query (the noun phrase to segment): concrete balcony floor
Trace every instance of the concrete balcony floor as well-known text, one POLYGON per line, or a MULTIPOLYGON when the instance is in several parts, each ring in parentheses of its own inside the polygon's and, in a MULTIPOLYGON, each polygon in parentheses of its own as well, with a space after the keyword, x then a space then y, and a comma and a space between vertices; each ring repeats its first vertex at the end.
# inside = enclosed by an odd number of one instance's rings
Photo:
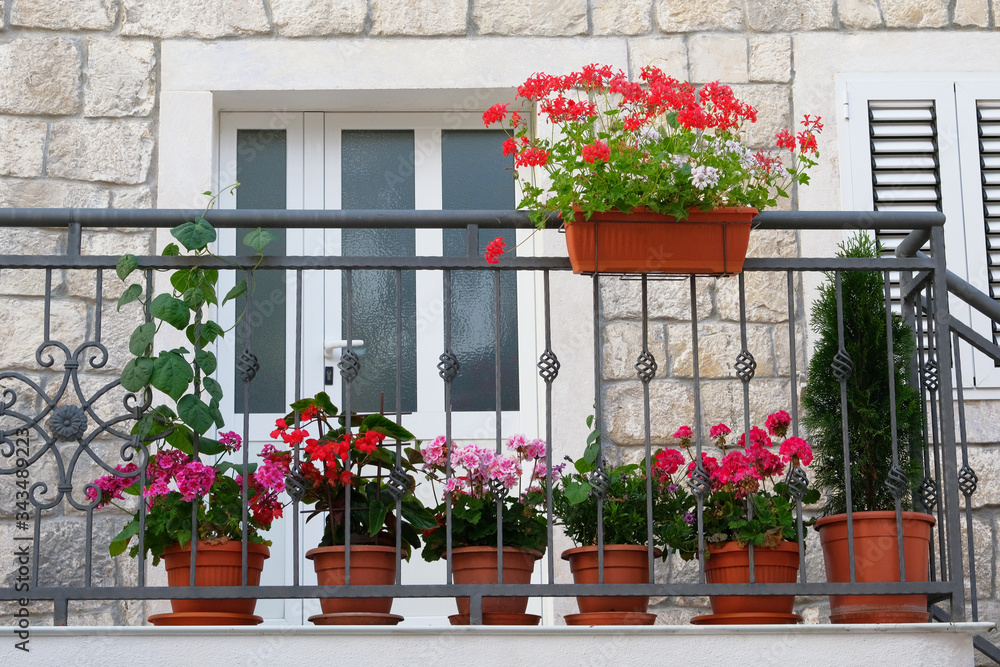
POLYGON ((0 629, 0 665, 92 665, 129 664, 138 658, 145 665, 281 665, 285 667, 328 664, 347 665, 611 665, 682 664, 688 667, 741 665, 799 667, 820 665, 887 666, 939 665, 948 667, 971 666, 975 660, 972 637, 993 627, 990 622, 944 624, 824 625, 754 626, 546 627, 523 628, 504 626, 421 628, 281 626, 237 627, 31 627, 29 653, 15 649, 16 629, 0 629))

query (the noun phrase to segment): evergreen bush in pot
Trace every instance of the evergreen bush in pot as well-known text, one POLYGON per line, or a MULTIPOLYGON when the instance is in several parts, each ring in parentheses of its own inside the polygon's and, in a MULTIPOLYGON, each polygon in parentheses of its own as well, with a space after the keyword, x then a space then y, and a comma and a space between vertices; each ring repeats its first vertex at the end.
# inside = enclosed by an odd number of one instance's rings
MULTIPOLYGON (((841 277, 843 348, 852 366, 846 380, 847 438, 851 488, 849 495, 846 482, 841 383, 835 371, 841 346, 835 277, 829 274, 812 309, 812 327, 817 339, 802 400, 805 413, 802 422, 809 433, 816 459, 814 466, 817 482, 827 493, 822 518, 815 524, 822 538, 828 581, 850 581, 850 560, 848 554, 848 510, 853 528, 856 581, 900 581, 895 493, 888 483, 892 477, 914 489, 920 478, 920 453, 923 446, 920 399, 917 390, 906 382, 915 350, 914 333, 899 314, 891 315, 892 369, 890 373, 883 272, 873 271, 843 271, 841 277), (890 417, 890 389, 894 390, 897 450, 893 456, 893 435, 890 417)), ((884 622, 922 622, 927 620, 926 596, 831 596, 831 621, 843 623, 884 622)), ((933 518, 925 513, 902 511, 902 522, 907 582, 928 580, 928 545, 933 518)), ((838 257, 878 258, 881 246, 863 232, 842 243, 838 257)), ((899 497, 899 510, 910 510, 910 493, 904 492, 899 497)))

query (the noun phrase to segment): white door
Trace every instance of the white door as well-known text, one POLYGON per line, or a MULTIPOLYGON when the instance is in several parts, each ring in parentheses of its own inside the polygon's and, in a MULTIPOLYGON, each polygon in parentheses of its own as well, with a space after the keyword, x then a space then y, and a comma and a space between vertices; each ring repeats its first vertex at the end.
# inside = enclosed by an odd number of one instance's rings
MULTIPOLYGON (((515 205, 513 175, 500 153, 501 134, 484 130, 479 114, 316 114, 222 113, 220 129, 220 188, 239 179, 241 185, 235 195, 224 194, 219 203, 224 208, 387 209, 510 209, 515 205)), ((242 335, 228 334, 220 349, 223 386, 235 386, 222 405, 228 428, 243 429, 242 405, 249 404, 251 435, 265 439, 292 399, 325 390, 342 409, 345 387, 336 368, 346 340, 345 273, 338 271, 303 271, 301 390, 295 392, 296 271, 283 275, 260 271, 249 316, 254 327, 251 342, 262 368, 245 398, 235 368, 243 343, 242 335)), ((362 368, 352 387, 351 411, 396 413, 397 293, 404 322, 398 338, 403 350, 399 398, 403 425, 422 440, 445 433, 444 389, 436 365, 445 345, 443 272, 437 271, 401 271, 398 292, 395 271, 352 271, 353 295, 351 337, 362 368)), ((455 271, 452 275, 452 348, 463 366, 453 385, 452 433, 456 440, 492 440, 496 433, 494 272, 455 271)), ((538 434, 534 277, 501 274, 501 361, 503 438, 516 433, 538 434)), ((362 255, 421 256, 466 254, 466 230, 282 230, 270 252, 292 255, 362 255)), ((291 520, 276 523, 269 536, 274 544, 262 583, 293 583, 291 520)), ((445 624, 455 608, 452 600, 398 600, 392 609, 413 625, 445 624)), ((268 622, 298 624, 319 611, 318 601, 259 602, 258 611, 268 622)), ((427 564, 415 553, 402 569, 402 583, 444 583, 444 563, 427 564)), ((315 584, 311 563, 300 556, 320 541, 319 522, 300 523, 299 581, 315 584)), ((237 248, 237 233, 220 233, 220 254, 248 254, 247 248, 237 248)), ((508 249, 527 237, 527 232, 507 235, 508 249)), ((497 234, 481 232, 480 249, 497 234)), ((254 453, 267 439, 249 443, 254 453)), ((541 613, 541 603, 533 600, 534 613, 541 613)))

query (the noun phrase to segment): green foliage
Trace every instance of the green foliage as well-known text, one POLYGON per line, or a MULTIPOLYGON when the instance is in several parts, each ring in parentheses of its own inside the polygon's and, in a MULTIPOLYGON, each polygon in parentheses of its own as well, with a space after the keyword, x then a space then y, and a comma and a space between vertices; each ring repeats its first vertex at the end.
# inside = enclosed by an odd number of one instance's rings
MULTIPOLYGON (((844 347, 854 367, 846 384, 848 433, 853 511, 894 510, 894 498, 886 483, 892 464, 892 435, 890 421, 890 382, 894 383, 899 467, 906 472, 912 487, 917 485, 921 476, 922 426, 919 393, 906 382, 915 351, 914 333, 898 314, 892 316, 894 375, 889 374, 883 273, 871 271, 844 271, 842 276, 844 347)), ((845 513, 847 504, 844 475, 845 466, 842 421, 841 386, 831 370, 838 348, 838 320, 834 277, 830 275, 820 290, 820 297, 813 306, 811 325, 818 337, 802 399, 805 410, 803 422, 809 433, 816 457, 816 480, 828 493, 824 514, 845 513)), ((840 257, 877 258, 880 250, 875 241, 860 233, 841 245, 840 257)))
MULTIPOLYGON (((611 484, 601 506, 604 544, 620 544, 643 545, 648 543, 647 501, 648 491, 652 491, 652 512, 654 545, 662 549, 666 558, 667 548, 680 546, 673 528, 675 520, 681 520, 694 504, 694 498, 680 485, 674 484, 671 478, 660 479, 655 473, 647 490, 647 464, 645 460, 637 464, 627 464, 606 469, 611 484)), ((597 467, 597 460, 600 450, 600 432, 594 428, 588 437, 584 455, 573 463, 575 472, 563 474, 553 494, 553 514, 558 524, 562 525, 566 534, 579 546, 597 545, 599 497, 590 482, 590 475, 597 467)), ((588 426, 593 426, 593 417, 588 417, 588 426)))
MULTIPOLYGON (((496 547, 498 543, 497 528, 498 502, 492 498, 478 498, 464 494, 453 496, 452 509, 452 547, 481 546, 496 547)), ((534 500, 523 502, 515 498, 505 497, 500 500, 500 507, 504 546, 544 552, 547 546, 547 523, 544 515, 537 511, 534 500)), ((435 529, 425 534, 425 544, 422 554, 424 559, 429 562, 444 558, 446 554, 447 528, 444 517, 440 515, 444 508, 443 504, 438 510, 438 516, 434 524, 435 529)))

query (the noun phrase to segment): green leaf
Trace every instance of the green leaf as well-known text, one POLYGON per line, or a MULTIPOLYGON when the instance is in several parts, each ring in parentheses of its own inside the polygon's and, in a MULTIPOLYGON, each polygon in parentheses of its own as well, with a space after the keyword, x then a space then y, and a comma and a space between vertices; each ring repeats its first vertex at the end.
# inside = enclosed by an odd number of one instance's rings
POLYGON ((109 546, 109 552, 111 556, 117 556, 123 553, 127 548, 131 538, 139 533, 139 522, 138 518, 134 518, 113 538, 109 546))
POLYGON ((200 336, 200 342, 196 344, 195 337, 196 324, 190 324, 187 328, 185 332, 188 339, 193 345, 198 345, 203 347, 215 341, 217 337, 224 335, 225 331, 222 327, 212 320, 208 320, 201 323, 200 336))
POLYGON ((402 441, 409 441, 414 439, 414 435, 404 428, 383 415, 377 414, 372 414, 364 418, 361 427, 361 431, 373 431, 384 434, 388 437, 402 441))
POLYGON ((119 278, 123 281, 138 267, 138 262, 136 256, 132 254, 126 254, 121 256, 116 265, 116 272, 119 278))
MULTIPOLYGON (((205 302, 205 294, 202 289, 195 287, 191 287, 183 293, 182 299, 189 309, 193 311, 199 309, 205 302)), ((185 327, 187 323, 185 322, 185 327)))
POLYGON ((191 270, 187 269, 180 269, 171 274, 170 279, 171 284, 177 292, 183 293, 191 286, 191 270))
POLYGON ((420 531, 432 529, 438 527, 438 520, 434 513, 430 510, 422 506, 419 501, 411 497, 406 499, 402 502, 401 507, 403 518, 420 531))
POLYGON ((215 456, 225 452, 225 447, 217 440, 203 436, 199 437, 199 453, 209 456, 215 456))
POLYGON ((212 352, 202 349, 200 349, 195 351, 195 362, 202 371, 207 375, 213 374, 217 367, 217 360, 215 356, 212 352))
POLYGON ((192 394, 189 394, 182 397, 177 403, 178 416, 193 429, 200 434, 205 434, 214 423, 214 419, 208 406, 197 397, 192 394))
POLYGON ((223 300, 223 306, 229 301, 238 297, 246 293, 247 288, 247 284, 246 280, 240 280, 227 294, 223 300))
MULTIPOLYGON (((224 462, 217 463, 215 467, 221 473, 223 473, 231 470, 243 476, 243 463, 224 462)), ((256 463, 249 463, 246 470, 247 474, 253 474, 259 465, 256 463)))
POLYGON ((147 357, 140 357, 129 361, 122 370, 121 379, 121 386, 130 392, 138 392, 148 384, 153 371, 154 365, 153 360, 147 357))
POLYGON ((153 386, 178 401, 187 389, 193 377, 193 372, 187 361, 179 355, 173 352, 162 352, 155 360, 150 382, 153 386))
POLYGON ((220 429, 225 426, 225 422, 220 410, 219 409, 219 402, 217 399, 213 399, 209 406, 210 412, 216 427, 220 429))
POLYGON ((189 251, 194 251, 202 249, 217 238, 215 230, 207 220, 200 216, 192 222, 186 222, 171 230, 171 234, 189 251))
POLYGON ((383 529, 389 508, 389 506, 378 498, 372 498, 369 507, 369 536, 377 535, 383 529))
POLYGON ((242 243, 261 253, 267 245, 277 238, 274 234, 261 228, 257 228, 246 235, 242 243))
POLYGON ((583 502, 590 496, 590 489, 589 484, 573 481, 567 481, 565 484, 564 494, 567 500, 572 506, 583 502))
POLYGON ((162 252, 162 256, 179 256, 180 252, 179 247, 174 243, 170 243, 164 248, 162 252))
POLYGON ((133 284, 126 289, 120 297, 117 303, 117 311, 120 312, 121 307, 136 300, 141 296, 142 292, 141 286, 137 284, 133 284))
POLYGON ((212 398, 217 401, 221 401, 223 394, 222 386, 215 380, 209 377, 205 377, 203 380, 203 384, 205 389, 212 398))
POLYGON ((148 348, 152 344, 155 334, 156 328, 154 322, 147 322, 137 327, 131 335, 129 343, 129 349, 132 354, 136 356, 141 356, 145 354, 148 348))
POLYGON ((193 454, 193 447, 192 432, 190 428, 182 424, 175 424, 171 433, 165 437, 168 444, 181 451, 189 455, 193 454))
POLYGON ((184 302, 168 294, 161 294, 154 298, 151 304, 151 315, 170 324, 176 328, 182 330, 188 325, 190 314, 190 310, 184 302))
POLYGON ((594 440, 587 445, 582 459, 589 464, 594 464, 596 461, 600 451, 600 444, 598 440, 594 440))

